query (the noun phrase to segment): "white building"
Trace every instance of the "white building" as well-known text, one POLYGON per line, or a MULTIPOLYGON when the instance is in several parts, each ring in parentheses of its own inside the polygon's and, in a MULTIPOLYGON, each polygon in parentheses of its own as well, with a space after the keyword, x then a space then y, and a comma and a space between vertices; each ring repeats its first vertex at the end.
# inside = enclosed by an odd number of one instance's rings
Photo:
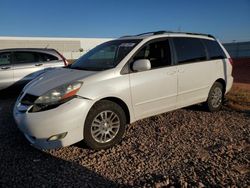
POLYGON ((62 38, 40 37, 8 37, 0 36, 0 49, 13 48, 53 48, 57 50, 61 53, 68 59, 76 59, 94 47, 102 43, 113 39, 109 38, 62 38))

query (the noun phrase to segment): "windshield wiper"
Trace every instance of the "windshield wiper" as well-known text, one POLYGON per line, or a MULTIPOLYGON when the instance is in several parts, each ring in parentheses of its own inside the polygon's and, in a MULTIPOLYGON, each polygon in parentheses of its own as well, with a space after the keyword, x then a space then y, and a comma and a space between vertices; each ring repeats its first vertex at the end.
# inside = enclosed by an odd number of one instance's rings
POLYGON ((106 70, 104 69, 100 69, 92 67, 69 67, 72 69, 80 70, 93 71, 97 71, 106 70))

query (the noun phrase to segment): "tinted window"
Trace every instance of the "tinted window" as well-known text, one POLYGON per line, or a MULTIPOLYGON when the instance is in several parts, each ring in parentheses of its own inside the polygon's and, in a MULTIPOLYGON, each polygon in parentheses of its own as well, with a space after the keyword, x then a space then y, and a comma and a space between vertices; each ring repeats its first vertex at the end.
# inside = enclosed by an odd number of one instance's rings
POLYGON ((150 43, 145 46, 135 55, 133 59, 134 61, 140 59, 146 59, 150 60, 151 64, 151 68, 155 68, 162 67, 166 66, 171 65, 171 54, 170 50, 169 41, 167 40, 163 40, 165 41, 159 41, 150 43))
POLYGON ((0 53, 0 65, 7 65, 11 63, 11 53, 7 52, 5 53, 0 53))
POLYGON ((199 61, 206 60, 206 54, 205 49, 203 45, 200 40, 201 39, 189 38, 175 38, 173 39, 177 55, 178 63, 183 63, 194 62, 199 61))
POLYGON ((21 63, 28 63, 37 62, 39 59, 39 57, 37 53, 29 52, 15 52, 14 55, 14 63, 20 64, 21 63))
POLYGON ((40 61, 51 61, 58 60, 58 57, 48 54, 42 53, 38 54, 40 55, 40 61))
POLYGON ((226 58, 226 56, 224 52, 218 43, 218 42, 210 40, 206 40, 204 39, 201 41, 203 41, 207 49, 209 56, 210 59, 222 59, 226 58))

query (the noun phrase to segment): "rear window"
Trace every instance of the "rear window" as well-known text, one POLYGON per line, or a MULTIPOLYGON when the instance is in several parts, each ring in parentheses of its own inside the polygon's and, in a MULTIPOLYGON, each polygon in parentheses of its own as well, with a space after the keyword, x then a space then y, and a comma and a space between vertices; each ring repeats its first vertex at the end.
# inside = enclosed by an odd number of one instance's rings
POLYGON ((184 63, 195 62, 199 61, 206 60, 206 54, 205 49, 203 45, 200 40, 201 39, 191 38, 185 38, 179 37, 173 39, 175 48, 176 50, 178 63, 180 64, 184 63))
POLYGON ((204 39, 201 40, 204 42, 204 43, 207 49, 209 57, 209 59, 222 59, 226 58, 226 56, 224 52, 220 46, 217 41, 208 40, 204 39))

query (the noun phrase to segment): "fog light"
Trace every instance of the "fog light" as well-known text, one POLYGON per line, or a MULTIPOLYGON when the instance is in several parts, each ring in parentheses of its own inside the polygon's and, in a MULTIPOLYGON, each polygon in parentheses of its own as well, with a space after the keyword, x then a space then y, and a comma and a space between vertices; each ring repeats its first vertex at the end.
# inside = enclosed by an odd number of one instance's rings
POLYGON ((53 141, 63 139, 67 134, 67 132, 63 133, 57 135, 54 135, 49 138, 48 137, 48 141, 53 141))

